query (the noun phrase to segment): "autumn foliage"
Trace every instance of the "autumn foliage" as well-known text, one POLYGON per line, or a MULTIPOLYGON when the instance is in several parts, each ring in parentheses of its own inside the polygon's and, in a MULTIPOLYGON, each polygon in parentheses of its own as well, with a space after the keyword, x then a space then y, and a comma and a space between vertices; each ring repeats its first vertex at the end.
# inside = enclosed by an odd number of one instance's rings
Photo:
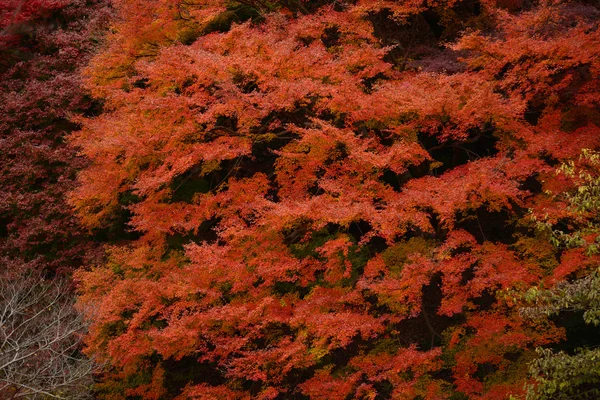
POLYGON ((82 86, 80 70, 89 58, 95 46, 94 38, 108 18, 106 3, 99 1, 2 1, 0 8, 0 175, 0 260, 4 269, 11 271, 27 269, 52 273, 64 273, 89 262, 98 256, 98 248, 91 243, 67 204, 65 195, 75 187, 76 172, 87 163, 66 140, 66 136, 79 126, 70 121, 74 113, 93 113, 99 104, 90 97, 82 86))
POLYGON ((428 399, 461 398, 498 399, 523 393, 528 362, 536 357, 533 348, 563 339, 564 331, 549 322, 524 319, 509 294, 547 280, 549 285, 585 268, 589 255, 553 247, 531 215, 561 220, 569 210, 546 192, 569 184, 554 173, 556 163, 579 156, 581 149, 599 147, 598 76, 600 65, 599 9, 590 4, 571 2, 440 1, 429 3, 360 0, 356 2, 205 2, 120 0, 114 3, 119 14, 104 49, 85 71, 91 92, 106 101, 102 115, 80 120, 84 128, 71 139, 93 163, 80 176, 80 185, 70 198, 87 227, 103 230, 120 223, 127 240, 115 240, 106 265, 81 271, 82 303, 96 306, 87 351, 111 363, 98 392, 105 397, 231 399, 235 398, 428 399))
POLYGON ((88 163, 66 139, 68 134, 80 127, 71 120, 73 114, 93 115, 100 105, 84 89, 80 71, 89 59, 97 44, 96 36, 102 31, 110 13, 104 1, 28 0, 7 0, 0 2, 0 357, 0 399, 89 398, 93 377, 94 361, 81 355, 82 335, 87 324, 74 306, 75 298, 70 272, 84 264, 90 265, 100 261, 102 249, 79 223, 67 201, 67 195, 75 186, 76 173, 88 163))
MULTIPOLYGON (((413 1, 113 0, 115 14, 99 52, 81 73, 91 97, 66 92, 72 113, 64 118, 82 128, 56 144, 80 164, 64 165, 59 193, 71 190, 74 171, 84 166, 68 200, 93 239, 109 246, 108 259, 97 265, 90 261, 74 275, 80 285, 80 305, 91 311, 86 353, 107 364, 96 388, 98 397, 110 399, 500 399, 525 395, 528 366, 537 356, 535 348, 562 341, 569 333, 558 320, 532 319, 520 312, 520 294, 535 285, 549 286, 592 271, 598 255, 552 242, 552 229, 574 230, 580 220, 562 196, 577 187, 577 179, 554 172, 559 164, 577 159, 584 149, 600 149, 600 8, 592 1, 465 0, 413 1)), ((34 236, 25 230, 9 234, 12 244, 34 236)), ((10 140, 19 141, 30 132, 15 133, 10 140)), ((76 257, 83 260, 82 249, 71 247, 76 257)), ((34 182, 41 171, 29 166, 34 182)))

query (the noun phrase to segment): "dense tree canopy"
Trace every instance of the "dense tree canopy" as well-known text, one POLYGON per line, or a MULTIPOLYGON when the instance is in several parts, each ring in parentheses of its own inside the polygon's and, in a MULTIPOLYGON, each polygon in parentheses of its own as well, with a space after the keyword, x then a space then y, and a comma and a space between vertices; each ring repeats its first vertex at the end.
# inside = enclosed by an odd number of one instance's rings
POLYGON ((101 30, 109 14, 102 1, 16 1, 0 5, 0 114, 0 154, 3 180, 0 189, 0 252, 7 265, 25 265, 53 273, 78 268, 79 304, 91 322, 86 351, 105 365, 96 385, 96 397, 110 399, 452 399, 555 398, 557 386, 567 396, 588 393, 600 382, 598 367, 586 368, 597 354, 597 281, 599 230, 598 150, 600 146, 600 9, 596 1, 568 0, 335 0, 113 0, 109 29, 101 30), (589 373, 564 386, 573 370, 589 373))
POLYGON ((82 355, 80 345, 85 328, 81 313, 74 307, 75 295, 68 273, 83 264, 90 265, 99 261, 101 247, 95 244, 79 224, 66 200, 67 192, 73 190, 77 171, 87 163, 66 140, 66 136, 79 126, 70 120, 73 113, 94 113, 98 106, 82 86, 80 70, 96 47, 96 38, 108 18, 108 9, 104 1, 54 0, 3 0, 0 4, 0 399, 89 398, 94 362, 82 355))
POLYGON ((85 162, 65 140, 65 135, 79 127, 70 120, 73 113, 92 113, 98 105, 81 86, 80 69, 86 62, 95 46, 95 37, 107 18, 106 4, 99 1, 14 1, 3 1, 0 10, 0 172, 0 259, 12 269, 33 268, 38 270, 67 271, 91 260, 97 251, 93 250, 65 200, 66 193, 73 189, 76 171, 84 166, 85 162))
POLYGON ((106 101, 103 114, 80 121, 85 127, 72 138, 91 161, 71 199, 85 224, 94 229, 124 226, 122 237, 114 239, 108 264, 80 272, 83 303, 97 306, 87 351, 112 363, 99 392, 107 398, 364 398, 505 398, 522 394, 535 347, 560 340, 565 332, 548 320, 524 318, 508 293, 544 282, 559 282, 596 261, 580 250, 556 248, 533 214, 553 226, 568 214, 568 205, 546 191, 569 187, 568 178, 554 174, 555 165, 600 144, 598 104, 599 10, 593 5, 575 2, 438 1, 429 3, 360 0, 355 2, 207 2, 119 0, 115 3, 119 15, 104 51, 94 58, 86 73, 92 94, 106 101))

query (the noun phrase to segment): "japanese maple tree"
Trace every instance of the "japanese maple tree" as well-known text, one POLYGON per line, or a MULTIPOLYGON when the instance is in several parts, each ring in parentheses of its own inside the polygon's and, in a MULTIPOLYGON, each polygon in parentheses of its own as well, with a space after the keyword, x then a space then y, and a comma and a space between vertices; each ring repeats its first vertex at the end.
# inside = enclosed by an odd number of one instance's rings
POLYGON ((87 351, 109 363, 97 394, 105 398, 233 398, 436 399, 451 398, 496 399, 524 393, 528 362, 537 356, 533 348, 560 340, 564 332, 550 322, 525 319, 507 294, 580 268, 581 259, 552 246, 528 211, 552 210, 558 224, 563 206, 544 191, 564 184, 552 166, 600 144, 598 101, 599 39, 597 7, 577 2, 436 1, 427 3, 360 0, 355 2, 166 1, 119 0, 114 3, 118 13, 104 50, 92 60, 85 73, 89 90, 106 103, 100 115, 75 120, 84 127, 70 139, 91 160, 70 200, 89 229, 122 230, 127 240, 112 243, 107 263, 79 271, 82 304, 95 307, 87 351))
POLYGON ((74 307, 75 295, 69 273, 83 264, 89 265, 100 260, 102 244, 94 244, 66 201, 67 193, 75 187, 76 172, 87 164, 64 138, 78 126, 70 120, 73 114, 81 113, 94 114, 100 104, 85 93, 79 71, 89 59, 97 43, 98 35, 107 21, 109 10, 104 1, 8 0, 0 3, 0 301, 0 398, 89 398, 94 363, 81 354, 81 338, 85 328, 81 313, 74 307))
POLYGON ((14 269, 31 268, 52 273, 71 270, 84 263, 88 264, 98 253, 87 237, 65 200, 66 195, 74 186, 75 173, 87 163, 65 139, 66 134, 79 127, 70 120, 74 113, 94 113, 99 104, 85 93, 79 71, 93 51, 99 32, 109 16, 104 2, 66 1, 15 1, 4 2, 0 7, 0 113, 0 173, 2 177, 0 184, 0 257, 14 269))

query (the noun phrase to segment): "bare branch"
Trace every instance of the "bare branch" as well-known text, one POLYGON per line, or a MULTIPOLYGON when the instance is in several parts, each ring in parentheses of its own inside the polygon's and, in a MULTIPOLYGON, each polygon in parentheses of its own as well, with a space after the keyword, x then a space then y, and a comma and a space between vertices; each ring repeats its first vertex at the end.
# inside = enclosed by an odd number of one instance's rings
POLYGON ((59 279, 47 280, 40 275, 31 271, 4 277, 0 281, 0 398, 16 398, 39 399, 43 398, 70 399, 81 399, 90 398, 89 388, 93 382, 92 377, 95 367, 93 360, 88 359, 80 353, 81 335, 87 327, 82 315, 74 308, 74 296, 67 283, 59 279))

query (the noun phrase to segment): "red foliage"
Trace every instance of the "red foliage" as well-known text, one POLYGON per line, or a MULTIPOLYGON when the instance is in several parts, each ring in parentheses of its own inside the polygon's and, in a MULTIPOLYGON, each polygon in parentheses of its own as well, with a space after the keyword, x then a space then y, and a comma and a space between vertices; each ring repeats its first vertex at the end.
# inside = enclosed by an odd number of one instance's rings
MULTIPOLYGON (((71 138, 93 162, 83 173, 71 198, 86 226, 113 229, 122 216, 139 237, 113 246, 107 264, 79 272, 83 303, 96 306, 87 351, 111 363, 99 395, 115 399, 123 396, 205 398, 447 398, 458 392, 473 398, 501 398, 521 391, 532 347, 559 339, 562 332, 551 326, 528 326, 505 301, 504 292, 537 283, 548 271, 532 256, 526 240, 538 240, 527 210, 547 202, 543 189, 557 184, 552 165, 600 143, 596 106, 599 59, 597 8, 574 3, 536 6, 521 12, 518 5, 485 1, 477 11, 465 3, 437 1, 427 7, 415 2, 358 1, 354 4, 327 5, 322 2, 238 3, 122 0, 116 3, 120 15, 106 49, 93 60, 86 74, 92 93, 106 100, 105 111, 97 117, 80 119, 84 127, 71 138), (431 65, 452 53, 459 71, 431 73, 412 67, 419 61, 431 65), (452 51, 440 49, 439 35, 456 41, 452 51)), ((577 268, 567 255, 555 274, 561 277, 577 268)))
POLYGON ((65 135, 78 127, 69 121, 72 114, 92 111, 97 103, 88 96, 82 87, 79 69, 89 58, 94 45, 91 35, 97 32, 108 16, 104 2, 62 1, 7 1, 0 6, 0 111, 0 173, 2 177, 0 184, 0 257, 14 269, 16 265, 51 271, 68 271, 84 263, 89 263, 98 253, 91 244, 65 201, 66 193, 73 189, 76 172, 85 166, 84 160, 76 155, 76 150, 65 143, 65 135))

